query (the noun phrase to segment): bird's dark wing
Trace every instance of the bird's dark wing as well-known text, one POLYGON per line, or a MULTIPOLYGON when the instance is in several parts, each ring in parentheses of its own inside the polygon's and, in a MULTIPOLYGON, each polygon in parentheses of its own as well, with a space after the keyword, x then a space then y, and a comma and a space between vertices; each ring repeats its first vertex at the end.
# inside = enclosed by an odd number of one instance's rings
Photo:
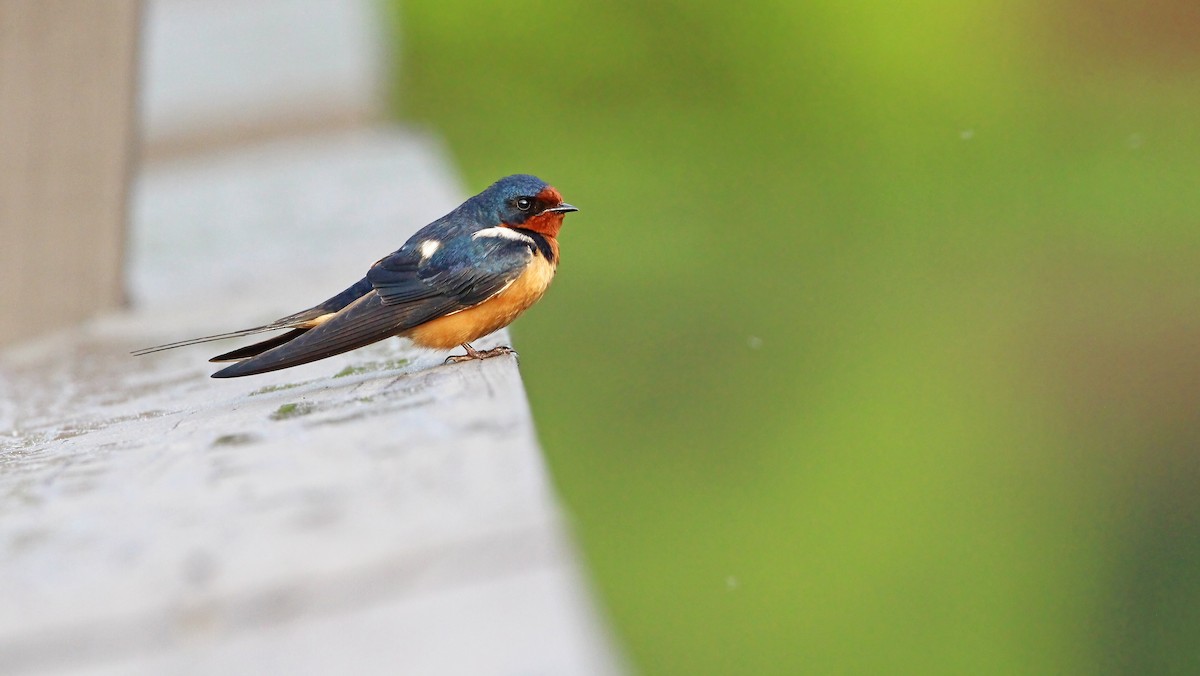
POLYGON ((325 315, 338 312, 366 294, 373 289, 370 283, 365 277, 348 288, 318 305, 295 314, 280 319, 273 323, 277 325, 296 326, 309 323, 325 315))
MULTIPOLYGON (((434 316, 472 307, 497 294, 515 280, 532 260, 535 247, 532 239, 520 234, 504 236, 479 236, 458 236, 446 242, 439 242, 437 248, 428 257, 421 254, 421 245, 429 242, 410 242, 401 249, 376 263, 366 277, 386 305, 428 304, 439 309, 434 316)), ((497 232, 506 232, 499 228, 493 228, 497 232)))
POLYGON ((190 339, 138 350, 133 352, 134 357, 165 350, 213 341, 290 328, 295 330, 259 343, 214 357, 211 361, 224 361, 243 358, 258 353, 292 339, 311 328, 324 316, 337 312, 372 289, 370 282, 365 278, 318 305, 300 312, 279 319, 268 324, 236 331, 190 339))
POLYGON ((213 374, 213 378, 226 378, 257 374, 291 367, 325 358, 364 346, 396 334, 396 327, 401 320, 401 308, 385 306, 378 294, 372 291, 349 305, 321 325, 302 334, 284 344, 247 359, 235 363, 213 374))
POLYGON ((237 377, 277 370, 321 359, 355 349, 404 332, 426 322, 476 305, 497 294, 516 280, 532 260, 533 243, 511 238, 466 236, 447 241, 429 256, 421 255, 419 247, 411 251, 410 244, 373 265, 366 278, 375 288, 317 326, 284 344, 229 366, 213 374, 215 378, 237 377))

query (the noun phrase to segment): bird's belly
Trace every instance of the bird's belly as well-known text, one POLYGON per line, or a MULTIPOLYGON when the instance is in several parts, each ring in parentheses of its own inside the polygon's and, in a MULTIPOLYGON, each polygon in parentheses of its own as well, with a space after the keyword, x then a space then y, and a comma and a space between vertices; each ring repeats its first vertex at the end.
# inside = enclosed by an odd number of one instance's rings
POLYGON ((414 328, 407 333, 408 337, 420 346, 441 349, 450 349, 484 336, 506 326, 543 296, 554 275, 555 267, 538 255, 523 273, 504 291, 478 305, 459 312, 432 320, 414 328))

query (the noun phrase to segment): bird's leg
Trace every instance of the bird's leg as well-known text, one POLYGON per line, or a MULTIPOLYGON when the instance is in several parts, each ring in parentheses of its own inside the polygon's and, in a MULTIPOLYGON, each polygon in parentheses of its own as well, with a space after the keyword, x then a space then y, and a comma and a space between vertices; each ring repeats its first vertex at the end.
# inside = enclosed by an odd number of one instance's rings
POLYGON ((483 359, 480 352, 476 351, 469 343, 463 343, 462 346, 466 351, 466 355, 452 355, 446 358, 445 363, 462 363, 460 362, 483 359))
POLYGON ((474 360, 480 360, 506 354, 516 354, 514 350, 510 347, 504 346, 499 346, 488 350, 482 351, 475 350, 468 342, 461 345, 466 351, 466 355, 453 355, 447 358, 445 363, 457 363, 474 360))

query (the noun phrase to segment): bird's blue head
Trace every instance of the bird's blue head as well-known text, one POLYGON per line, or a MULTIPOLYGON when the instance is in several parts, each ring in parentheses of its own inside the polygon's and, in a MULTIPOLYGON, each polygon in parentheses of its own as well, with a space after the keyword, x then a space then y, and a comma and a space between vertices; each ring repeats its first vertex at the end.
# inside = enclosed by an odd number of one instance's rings
POLYGON ((470 200, 486 221, 509 227, 530 230, 552 237, 557 236, 564 215, 578 209, 564 202, 560 193, 554 188, 535 176, 523 174, 518 174, 505 177, 496 182, 470 200))

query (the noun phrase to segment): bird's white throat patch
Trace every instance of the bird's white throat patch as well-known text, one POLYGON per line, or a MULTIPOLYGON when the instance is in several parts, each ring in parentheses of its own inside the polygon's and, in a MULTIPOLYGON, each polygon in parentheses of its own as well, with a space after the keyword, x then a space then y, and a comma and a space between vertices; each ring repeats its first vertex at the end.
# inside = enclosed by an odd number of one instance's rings
POLYGON ((493 227, 478 231, 472 234, 472 239, 476 239, 484 237, 501 238, 506 238, 531 244, 535 243, 533 239, 526 235, 510 228, 502 227, 493 227))

